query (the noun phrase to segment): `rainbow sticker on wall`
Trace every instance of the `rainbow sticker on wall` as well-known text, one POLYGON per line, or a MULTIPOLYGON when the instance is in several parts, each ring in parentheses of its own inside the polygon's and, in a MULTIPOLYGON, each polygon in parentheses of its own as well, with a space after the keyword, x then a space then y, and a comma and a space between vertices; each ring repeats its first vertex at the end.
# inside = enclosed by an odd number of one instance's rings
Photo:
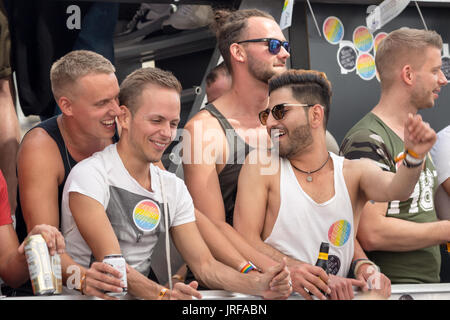
POLYGON ((148 200, 143 200, 138 203, 135 207, 133 211, 133 220, 136 226, 142 231, 146 232, 154 230, 159 224, 161 217, 161 212, 159 206, 153 200, 147 199, 148 200))
POLYGON ((375 36, 374 43, 374 55, 376 55, 376 52, 381 41, 388 36, 388 34, 384 32, 380 32, 375 36))
POLYGON ((376 74, 376 71, 375 60, 372 55, 368 53, 364 53, 364 54, 359 55, 356 62, 356 71, 359 76, 364 80, 370 80, 374 78, 376 74))
POLYGON ((341 247, 342 246, 347 242, 351 235, 351 224, 346 220, 340 220, 336 222, 329 228, 328 235, 329 242, 333 245, 337 247, 341 247))
POLYGON ((374 42, 373 36, 372 34, 367 27, 363 26, 359 26, 354 30, 353 35, 353 42, 355 46, 359 51, 364 52, 368 52, 372 49, 374 42))
POLYGON ((331 16, 327 18, 326 18, 323 24, 323 33, 325 38, 329 43, 333 44, 337 44, 343 39, 344 35, 344 27, 340 19, 336 17, 332 16, 331 16))

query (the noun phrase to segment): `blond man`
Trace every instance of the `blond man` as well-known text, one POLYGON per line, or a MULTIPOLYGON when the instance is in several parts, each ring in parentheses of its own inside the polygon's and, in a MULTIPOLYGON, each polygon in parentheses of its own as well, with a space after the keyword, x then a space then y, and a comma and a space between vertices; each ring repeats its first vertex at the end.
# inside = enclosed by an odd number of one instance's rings
MULTIPOLYGON (((405 123, 409 114, 416 115, 420 110, 432 108, 443 86, 447 85, 447 80, 441 69, 442 63, 441 59, 442 39, 436 32, 406 28, 401 28, 390 33, 380 44, 376 57, 376 64, 381 84, 381 96, 377 105, 347 133, 341 146, 341 154, 350 159, 369 158, 385 171, 396 173, 399 169, 397 158, 403 155, 405 123)), ((420 178, 407 200, 395 199, 389 202, 367 203, 363 209, 357 237, 371 260, 375 262, 394 283, 431 283, 440 282, 439 273, 441 262, 439 244, 450 240, 450 221, 437 221, 433 199, 437 184, 435 167, 429 155, 426 155, 421 168, 420 178)), ((416 162, 415 156, 408 154, 409 158, 416 162)))

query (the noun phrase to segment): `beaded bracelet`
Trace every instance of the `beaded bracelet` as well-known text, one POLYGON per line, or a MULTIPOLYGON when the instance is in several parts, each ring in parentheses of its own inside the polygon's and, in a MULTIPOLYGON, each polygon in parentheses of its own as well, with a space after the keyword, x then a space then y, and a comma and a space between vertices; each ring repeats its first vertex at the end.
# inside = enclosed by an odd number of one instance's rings
POLYGON ((157 300, 162 300, 168 290, 167 288, 162 288, 159 293, 158 296, 157 300))

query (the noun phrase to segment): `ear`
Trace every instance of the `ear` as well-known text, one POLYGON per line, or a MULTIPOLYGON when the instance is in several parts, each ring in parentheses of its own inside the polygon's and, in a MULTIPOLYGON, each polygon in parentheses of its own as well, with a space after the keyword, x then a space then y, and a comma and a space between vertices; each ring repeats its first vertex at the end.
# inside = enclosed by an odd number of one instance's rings
POLYGON ((233 43, 230 47, 230 52, 231 58, 239 62, 245 62, 247 57, 246 54, 245 50, 242 47, 242 46, 236 43, 233 43))
POLYGON ((312 107, 309 108, 309 120, 311 128, 316 128, 325 126, 322 124, 325 120, 324 107, 319 104, 317 104, 312 107))
POLYGON ((121 109, 121 113, 117 118, 117 120, 121 128, 126 129, 128 130, 131 122, 132 117, 131 112, 125 105, 120 105, 119 108, 121 109))
POLYGON ((66 115, 71 116, 73 115, 72 103, 70 99, 68 97, 62 96, 57 101, 57 103, 62 113, 66 115))
POLYGON ((404 82, 408 85, 412 85, 415 79, 413 69, 411 65, 404 65, 401 71, 401 77, 404 82))

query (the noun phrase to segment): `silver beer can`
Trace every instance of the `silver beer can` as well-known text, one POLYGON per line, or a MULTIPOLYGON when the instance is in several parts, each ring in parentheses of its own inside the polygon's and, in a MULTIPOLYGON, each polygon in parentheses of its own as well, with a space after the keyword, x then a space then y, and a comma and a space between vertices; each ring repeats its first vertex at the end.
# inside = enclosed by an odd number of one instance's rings
POLYGON ((103 263, 107 264, 111 266, 117 270, 122 273, 122 277, 121 281, 125 284, 125 287, 122 287, 123 291, 118 293, 116 292, 106 292, 106 294, 110 296, 119 297, 127 294, 127 281, 126 266, 126 262, 122 255, 120 254, 113 254, 109 255, 106 255, 103 260, 103 263))
POLYGON ((24 249, 27 262, 34 295, 50 295, 54 293, 55 289, 53 282, 53 275, 50 257, 47 245, 41 234, 29 236, 25 241, 24 249))
POLYGON ((52 278, 55 289, 54 295, 55 294, 62 294, 62 276, 61 263, 61 259, 59 254, 55 253, 54 255, 50 257, 52 269, 52 278))

